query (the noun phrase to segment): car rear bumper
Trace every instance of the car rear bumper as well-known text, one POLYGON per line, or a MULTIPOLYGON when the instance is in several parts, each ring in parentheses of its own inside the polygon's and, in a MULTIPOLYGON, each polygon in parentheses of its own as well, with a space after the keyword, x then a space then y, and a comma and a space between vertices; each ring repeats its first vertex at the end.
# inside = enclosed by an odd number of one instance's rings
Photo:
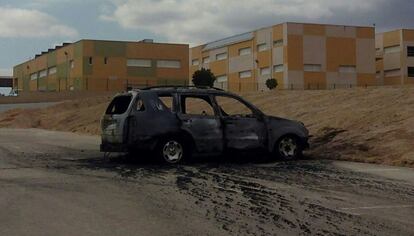
POLYGON ((128 150, 127 146, 122 144, 116 144, 106 143, 102 143, 100 146, 100 151, 103 152, 127 152, 128 150))

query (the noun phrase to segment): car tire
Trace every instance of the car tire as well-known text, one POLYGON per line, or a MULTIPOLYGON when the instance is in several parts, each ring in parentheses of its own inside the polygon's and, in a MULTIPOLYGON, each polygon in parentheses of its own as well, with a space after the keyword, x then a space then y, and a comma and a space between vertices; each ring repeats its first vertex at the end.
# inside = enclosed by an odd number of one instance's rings
POLYGON ((188 155, 189 150, 183 139, 172 137, 161 140, 157 146, 157 153, 161 160, 168 164, 178 164, 182 162, 188 155))
POLYGON ((286 161, 294 160, 298 159, 302 156, 303 148, 303 144, 302 146, 300 140, 297 136, 293 135, 284 135, 286 136, 281 137, 276 143, 274 147, 274 153, 278 159, 280 159, 286 161))

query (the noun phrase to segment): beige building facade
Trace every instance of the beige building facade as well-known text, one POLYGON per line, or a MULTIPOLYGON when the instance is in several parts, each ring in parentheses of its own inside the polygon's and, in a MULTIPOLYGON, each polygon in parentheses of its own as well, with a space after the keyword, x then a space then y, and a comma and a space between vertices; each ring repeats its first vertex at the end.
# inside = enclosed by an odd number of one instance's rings
POLYGON ((190 80, 193 73, 200 68, 209 68, 217 77, 216 86, 233 91, 257 91, 266 90, 266 79, 275 78, 278 82, 278 89, 329 89, 345 87, 366 86, 378 85, 379 81, 375 78, 375 29, 371 27, 366 27, 331 25, 296 23, 284 23, 227 38, 195 47, 190 49, 190 80))
POLYGON ((380 83, 386 85, 401 85, 414 84, 414 30, 404 29, 401 29, 388 32, 380 33, 376 35, 376 76, 380 83))

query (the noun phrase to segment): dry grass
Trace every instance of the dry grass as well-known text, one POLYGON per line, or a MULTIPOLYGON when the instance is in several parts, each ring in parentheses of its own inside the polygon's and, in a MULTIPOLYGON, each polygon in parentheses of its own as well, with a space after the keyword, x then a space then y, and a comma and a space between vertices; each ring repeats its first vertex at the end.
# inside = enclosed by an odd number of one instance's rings
MULTIPOLYGON (((333 91, 277 91, 247 94, 242 95, 268 114, 303 121, 314 137, 311 141, 312 148, 308 154, 315 158, 322 158, 357 161, 393 165, 414 167, 414 87, 398 88, 390 88, 385 88, 337 90, 333 91)), ((99 120, 111 98, 105 96, 69 101, 45 109, 25 110, 13 110, 0 115, 0 127, 39 128, 91 134, 99 134, 99 120)))

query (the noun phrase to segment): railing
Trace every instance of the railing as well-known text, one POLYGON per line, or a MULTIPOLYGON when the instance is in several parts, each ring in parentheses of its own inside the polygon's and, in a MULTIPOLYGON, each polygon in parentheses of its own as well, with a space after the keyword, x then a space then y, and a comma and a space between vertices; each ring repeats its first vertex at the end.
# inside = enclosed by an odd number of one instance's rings
MULTIPOLYGON (((85 77, 83 78, 71 78, 67 81, 66 78, 61 78, 47 79, 39 81, 29 81, 26 85, 18 84, 19 87, 13 89, 16 89, 26 91, 77 91, 81 90, 86 91, 124 91, 132 89, 139 89, 156 86, 180 87, 193 85, 187 80, 159 80, 153 79, 149 80, 116 78, 93 78, 85 77)), ((317 90, 348 89, 358 87, 368 88, 369 87, 382 87, 371 83, 361 83, 357 84, 353 83, 290 83, 288 84, 279 84, 276 89, 279 90, 317 90)), ((259 81, 253 82, 237 81, 239 82, 215 82, 214 87, 224 90, 234 92, 242 92, 265 91, 269 90, 264 82, 259 81)), ((401 84, 396 83, 395 86, 401 86, 401 84)))

